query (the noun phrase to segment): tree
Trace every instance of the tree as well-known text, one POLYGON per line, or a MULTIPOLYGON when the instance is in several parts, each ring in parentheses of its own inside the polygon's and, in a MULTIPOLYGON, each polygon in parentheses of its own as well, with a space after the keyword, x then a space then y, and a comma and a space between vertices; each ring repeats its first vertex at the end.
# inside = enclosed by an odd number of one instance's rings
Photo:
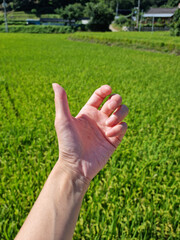
POLYGON ((168 3, 169 6, 173 7, 177 7, 179 3, 179 0, 169 0, 168 3))
POLYGON ((20 10, 26 11, 31 10, 33 6, 34 2, 33 0, 32 1, 30 0, 14 0, 12 1, 13 3, 13 9, 16 11, 22 11, 20 10))
POLYGON ((83 6, 79 3, 74 3, 76 4, 70 4, 64 8, 64 10, 62 9, 60 14, 63 19, 69 20, 70 25, 71 24, 73 19, 74 21, 75 19, 75 22, 79 20, 83 17, 83 10, 84 10, 83 6))
POLYGON ((173 22, 171 30, 171 35, 176 36, 180 36, 180 9, 178 9, 175 13, 173 18, 173 22))
POLYGON ((166 0, 156 0, 156 2, 155 0, 153 4, 154 6, 155 7, 159 7, 167 4, 168 1, 166 0))
MULTIPOLYGON (((121 0, 110 0, 112 1, 106 0, 98 0, 102 2, 103 2, 110 7, 115 10, 118 3, 119 9, 133 9, 133 8, 138 6, 138 0, 125 0, 127 1, 121 0)), ((156 4, 156 2, 160 2, 159 1, 163 2, 164 5, 164 2, 167 2, 167 0, 141 0, 141 4, 140 8, 141 10, 143 9, 144 11, 148 9, 152 6, 156 4)))
POLYGON ((122 15, 120 15, 118 19, 115 20, 115 24, 119 25, 120 27, 125 26, 129 26, 130 25, 130 21, 126 16, 122 15))
POLYGON ((109 30, 109 26, 111 22, 112 22, 114 18, 114 14, 112 9, 108 7, 105 3, 101 2, 97 4, 92 3, 88 3, 86 6, 85 10, 85 14, 89 17, 90 17, 90 21, 88 24, 88 28, 93 31, 107 31, 109 30))

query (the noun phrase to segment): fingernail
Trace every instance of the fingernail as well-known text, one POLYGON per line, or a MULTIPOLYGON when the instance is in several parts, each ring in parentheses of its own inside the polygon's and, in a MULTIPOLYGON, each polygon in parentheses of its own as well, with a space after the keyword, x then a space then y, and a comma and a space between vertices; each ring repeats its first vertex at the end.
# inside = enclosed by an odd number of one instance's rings
POLYGON ((57 92, 57 90, 56 83, 52 83, 52 85, 55 95, 57 92))

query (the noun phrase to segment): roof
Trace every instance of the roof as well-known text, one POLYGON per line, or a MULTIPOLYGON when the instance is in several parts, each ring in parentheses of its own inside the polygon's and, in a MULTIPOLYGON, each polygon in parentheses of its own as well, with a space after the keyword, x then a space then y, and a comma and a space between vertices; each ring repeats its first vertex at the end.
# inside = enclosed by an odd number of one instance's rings
POLYGON ((171 17, 173 16, 175 12, 178 8, 150 8, 150 10, 144 14, 144 17, 171 17))
POLYGON ((33 22, 40 22, 40 19, 26 19, 26 21, 33 22))

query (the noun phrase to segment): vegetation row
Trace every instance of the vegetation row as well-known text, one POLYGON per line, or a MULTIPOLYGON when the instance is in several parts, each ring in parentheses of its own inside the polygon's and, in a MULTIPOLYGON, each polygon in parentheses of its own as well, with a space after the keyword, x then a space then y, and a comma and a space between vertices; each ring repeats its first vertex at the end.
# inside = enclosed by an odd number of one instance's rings
MULTIPOLYGON (((55 26, 47 25, 49 26, 41 25, 40 26, 32 25, 27 26, 21 25, 12 25, 8 27, 8 31, 11 33, 18 33, 16 32, 23 33, 71 33, 75 31, 76 29, 75 27, 69 26, 55 26)), ((0 26, 0 32, 5 32, 5 28, 4 26, 0 26)))
MULTIPOLYGON (((126 27, 130 26, 134 28, 136 23, 133 19, 133 17, 142 21, 141 17, 140 9, 144 11, 150 7, 155 5, 159 6, 163 5, 164 6, 176 6, 177 8, 178 2, 176 1, 159 1, 161 2, 153 1, 141 1, 141 8, 138 10, 134 7, 138 4, 131 1, 127 1, 126 4, 121 1, 114 0, 112 1, 101 0, 93 1, 81 1, 81 3, 74 1, 65 3, 64 1, 59 3, 61 7, 59 8, 55 8, 55 5, 59 6, 58 5, 57 1, 23 1, 15 1, 9 1, 9 8, 13 8, 16 10, 24 10, 26 11, 31 10, 32 15, 40 18, 43 12, 55 14, 66 21, 68 21, 68 25, 78 24, 81 19, 85 17, 89 19, 88 25, 84 29, 92 31, 108 31, 110 25, 114 19, 115 15, 119 15, 118 11, 119 7, 123 9, 123 6, 129 7, 129 9, 124 9, 131 13, 125 16, 119 16, 119 18, 115 20, 115 24, 122 26, 125 24, 126 27), (47 6, 49 6, 49 11, 46 10, 47 6), (32 9, 33 6, 36 6, 36 8, 32 9), (50 7, 50 2, 52 3, 50 7), (40 8, 38 7, 44 5, 40 8)), ((171 34, 176 36, 180 36, 180 8, 175 14, 173 19, 166 21, 162 23, 160 18, 158 21, 160 22, 155 22, 155 26, 164 27, 164 26, 172 28, 171 34)), ((0 22, 1 24, 3 21, 3 17, 1 13, 0 22)), ((143 24, 147 26, 148 22, 144 20, 143 24)), ((13 24, 13 19, 10 19, 10 24, 13 24)))
POLYGON ((69 39, 79 41, 83 41, 97 43, 104 44, 112 46, 121 46, 133 48, 143 49, 155 51, 166 52, 174 53, 178 55, 180 54, 180 41, 172 41, 170 37, 168 40, 163 38, 163 36, 161 40, 161 33, 140 33, 138 32, 134 33, 128 32, 130 33, 126 33, 120 32, 122 33, 77 33, 70 36, 69 39), (152 35, 154 34, 155 36, 159 36, 159 39, 154 40, 152 35), (147 37, 149 38, 144 38, 145 35, 149 36, 147 37))

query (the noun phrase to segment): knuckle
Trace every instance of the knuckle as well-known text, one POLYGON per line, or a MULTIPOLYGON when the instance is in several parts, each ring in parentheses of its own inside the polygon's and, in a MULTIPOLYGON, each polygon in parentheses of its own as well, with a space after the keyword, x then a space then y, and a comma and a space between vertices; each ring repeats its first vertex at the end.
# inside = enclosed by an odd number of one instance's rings
POLYGON ((120 104, 122 101, 122 97, 118 94, 113 94, 112 96, 117 103, 120 104))

